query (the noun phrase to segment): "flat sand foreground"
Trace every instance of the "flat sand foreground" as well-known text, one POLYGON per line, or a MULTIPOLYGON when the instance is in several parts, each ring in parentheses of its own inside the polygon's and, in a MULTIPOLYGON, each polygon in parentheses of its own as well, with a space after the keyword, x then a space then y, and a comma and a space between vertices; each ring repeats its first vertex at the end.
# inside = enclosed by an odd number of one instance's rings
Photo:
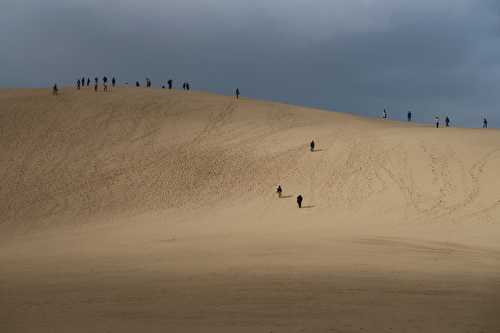
POLYGON ((500 332, 500 130, 438 129, 421 125, 371 119, 280 104, 199 93, 120 87, 109 93, 64 88, 56 98, 46 90, 0 90, 0 332, 463 332, 500 332), (295 196, 304 195, 304 209, 296 208, 295 196), (273 191, 278 183, 285 188, 280 200, 273 191), (308 142, 316 140, 318 151, 308 152, 308 142))

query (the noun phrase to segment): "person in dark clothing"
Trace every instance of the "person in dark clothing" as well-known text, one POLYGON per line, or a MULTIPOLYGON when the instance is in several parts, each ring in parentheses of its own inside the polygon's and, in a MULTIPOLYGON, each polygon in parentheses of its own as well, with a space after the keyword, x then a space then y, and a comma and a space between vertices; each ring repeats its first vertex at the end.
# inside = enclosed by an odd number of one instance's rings
POLYGON ((108 79, 105 75, 103 78, 103 83, 104 91, 108 91, 107 84, 108 79))
POLYGON ((278 185, 277 189, 276 190, 277 193, 279 198, 283 197, 282 196, 282 189, 281 185, 278 185))
POLYGON ((486 118, 483 118, 483 128, 488 128, 488 122, 486 118))
POLYGON ((87 78, 87 87, 91 86, 90 85, 90 78, 87 78))
POLYGON ((112 87, 114 88, 116 84, 116 80, 114 76, 112 79, 112 87))
POLYGON ((189 91, 190 89, 190 85, 187 81, 186 86, 186 90, 189 91))
POLYGON ((445 126, 448 127, 450 126, 450 118, 447 116, 445 119, 445 126))
POLYGON ((236 98, 237 99, 239 99, 240 93, 239 88, 237 88, 235 92, 236 98))
POLYGON ((298 208, 301 208, 302 206, 303 197, 299 194, 297 197, 297 200, 298 208))
POLYGON ((78 78, 77 85, 77 89, 80 90, 81 84, 80 78, 79 80, 78 78))
POLYGON ((81 82, 81 86, 84 87, 85 87, 85 77, 82 77, 81 82))
POLYGON ((183 83, 182 88, 184 91, 186 88, 186 83, 183 83))
POLYGON ((407 115, 408 122, 411 122, 412 120, 412 113, 410 110, 407 115))
POLYGON ((383 119, 388 119, 388 115, 386 109, 384 109, 383 112, 383 119))
POLYGON ((165 89, 165 85, 162 85, 162 89, 165 89))
POLYGON ((440 122, 440 120, 438 116, 435 117, 435 122, 436 128, 439 128, 440 122))
POLYGON ((52 92, 54 96, 58 95, 58 88, 57 84, 54 84, 52 91, 52 92))
POLYGON ((171 90, 172 88, 173 81, 171 79, 167 81, 168 85, 168 89, 171 90))
POLYGON ((140 85, 139 81, 136 81, 136 87, 140 87, 140 85))
POLYGON ((314 139, 312 142, 311 140, 310 147, 310 151, 313 152, 315 148, 315 144, 314 139))

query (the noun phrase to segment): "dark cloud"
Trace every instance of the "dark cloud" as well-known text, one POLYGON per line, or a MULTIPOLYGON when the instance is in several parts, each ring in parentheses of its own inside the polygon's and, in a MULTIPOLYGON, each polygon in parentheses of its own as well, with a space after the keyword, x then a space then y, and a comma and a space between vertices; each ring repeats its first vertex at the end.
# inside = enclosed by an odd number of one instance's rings
POLYGON ((448 115, 461 126, 480 127, 482 115, 489 116, 491 124, 500 124, 500 113, 495 109, 500 99, 497 89, 500 78, 499 4, 493 1, 455 0, 414 1, 396 0, 277 0, 273 1, 199 0, 169 1, 152 0, 138 1, 126 0, 118 1, 8 0, 1 5, 0 61, 3 65, 1 86, 46 86, 55 81, 70 84, 77 76, 115 74, 123 81, 143 80, 147 75, 157 84, 169 78, 191 81, 194 88, 229 94, 237 86, 247 96, 376 116, 386 107, 392 116, 402 118, 410 108, 420 121, 431 121, 435 115, 448 115))

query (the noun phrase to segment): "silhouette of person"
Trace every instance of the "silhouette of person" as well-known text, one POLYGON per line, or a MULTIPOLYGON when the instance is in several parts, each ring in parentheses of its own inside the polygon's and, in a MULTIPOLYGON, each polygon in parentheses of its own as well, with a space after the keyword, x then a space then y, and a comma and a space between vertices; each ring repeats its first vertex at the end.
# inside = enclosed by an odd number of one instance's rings
POLYGON ((82 77, 81 82, 81 86, 84 87, 85 85, 85 77, 82 77))
POLYGON ((412 113, 410 110, 407 115, 408 122, 411 122, 412 120, 412 113))
POLYGON ((182 88, 184 90, 186 90, 186 83, 183 83, 182 88))
POLYGON ((108 91, 107 84, 108 79, 105 75, 103 78, 103 81, 104 91, 108 91))
POLYGON ((440 122, 440 120, 438 116, 435 117, 435 122, 436 128, 439 128, 440 122))
POLYGON ((52 91, 53 95, 58 95, 58 88, 57 84, 54 84, 52 91))
POLYGON ((165 89, 165 85, 162 85, 162 89, 165 89))
POLYGON ((91 86, 90 85, 90 78, 87 78, 87 87, 91 86))
POLYGON ((140 85, 139 81, 136 81, 136 87, 140 87, 140 85))
POLYGON ((483 128, 488 128, 488 122, 486 118, 483 118, 483 128))
POLYGON ((383 119, 388 119, 388 115, 386 109, 384 109, 383 112, 383 119))
POLYGON ((445 127, 449 127, 450 125, 450 118, 447 116, 445 119, 445 127))
POLYGON ((302 206, 303 198, 300 194, 297 196, 297 200, 298 208, 301 208, 302 206))
POLYGON ((186 90, 189 91, 190 89, 190 85, 187 81, 186 86, 186 90))
POLYGON ((77 84, 77 89, 80 90, 81 83, 80 79, 78 79, 77 84))
POLYGON ((95 82, 94 89, 96 93, 98 90, 98 78, 97 77, 94 79, 95 82))
POLYGON ((315 143, 313 139, 310 144, 310 151, 313 152, 315 148, 315 143))
POLYGON ((114 88, 116 84, 116 80, 114 76, 112 79, 112 87, 114 88))
POLYGON ((168 89, 171 90, 172 88, 173 81, 171 79, 167 81, 168 85, 168 89))
POLYGON ((239 99, 240 93, 239 88, 237 88, 235 92, 236 98, 239 99))
POLYGON ((277 194, 278 192, 278 197, 281 198, 282 196, 282 189, 281 185, 278 185, 277 189, 276 190, 277 194))

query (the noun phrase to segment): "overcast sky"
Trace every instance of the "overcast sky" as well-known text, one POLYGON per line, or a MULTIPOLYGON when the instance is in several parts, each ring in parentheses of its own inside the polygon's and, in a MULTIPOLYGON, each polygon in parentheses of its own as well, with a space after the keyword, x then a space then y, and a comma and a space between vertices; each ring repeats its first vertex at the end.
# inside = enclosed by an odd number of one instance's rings
POLYGON ((431 122, 435 115, 450 116, 455 124, 470 127, 480 127, 483 115, 489 118, 491 125, 500 127, 500 1, 491 0, 151 0, 0 0, 0 87, 31 87, 47 86, 55 82, 70 84, 83 75, 90 76, 116 75, 120 82, 142 80, 149 76, 157 86, 171 78, 178 83, 188 79, 194 89, 229 94, 238 86, 244 96, 379 117, 385 107, 392 118, 405 118, 407 110, 412 110, 417 121, 431 122))

